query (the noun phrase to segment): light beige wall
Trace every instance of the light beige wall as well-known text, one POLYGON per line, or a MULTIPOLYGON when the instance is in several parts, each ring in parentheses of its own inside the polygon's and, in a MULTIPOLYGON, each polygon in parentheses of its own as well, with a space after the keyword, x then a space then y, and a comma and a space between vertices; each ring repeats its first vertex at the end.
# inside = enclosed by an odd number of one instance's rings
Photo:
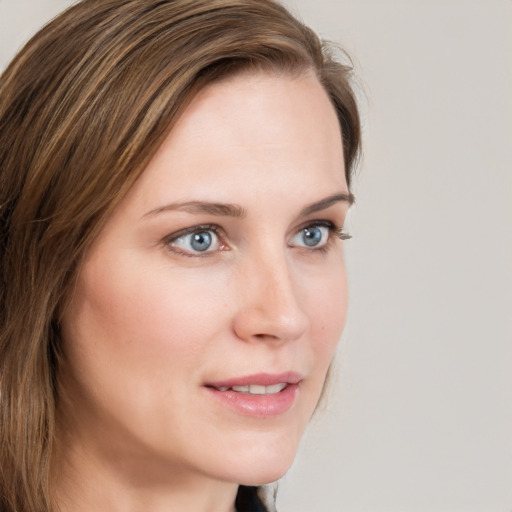
MULTIPOLYGON (((357 202, 349 226, 355 238, 346 244, 351 290, 350 319, 340 352, 339 377, 328 410, 316 416, 292 472, 280 483, 280 512, 512 512, 512 29, 512 4, 511 0, 288 0, 288 4, 326 38, 341 42, 353 56, 367 98, 363 98, 365 157, 355 187, 357 202)), ((16 49, 39 25, 71 2, 64 0, 0 0, 0 68, 4 67, 16 49)))

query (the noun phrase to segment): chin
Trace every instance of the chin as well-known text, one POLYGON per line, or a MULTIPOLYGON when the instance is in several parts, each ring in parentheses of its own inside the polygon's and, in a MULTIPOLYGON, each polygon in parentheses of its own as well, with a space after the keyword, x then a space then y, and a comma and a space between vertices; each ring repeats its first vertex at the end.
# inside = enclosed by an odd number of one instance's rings
POLYGON ((269 444, 257 447, 256 453, 247 454, 238 460, 237 475, 236 481, 240 484, 250 486, 257 486, 267 484, 278 480, 285 475, 291 466, 295 458, 298 446, 294 443, 288 444, 284 443, 277 447, 269 443, 269 444), (244 464, 240 468, 240 461, 244 464))
POLYGON ((263 485, 270 484, 277 481, 284 476, 289 468, 289 467, 284 470, 280 471, 276 471, 273 468, 269 471, 267 470, 264 475, 258 477, 254 477, 241 480, 239 484, 247 486, 259 486, 263 485))
POLYGON ((259 486, 271 483, 276 481, 283 477, 291 466, 291 463, 286 465, 281 464, 279 467, 272 467, 271 465, 256 471, 253 469, 246 471, 237 479, 237 483, 247 486, 259 486))

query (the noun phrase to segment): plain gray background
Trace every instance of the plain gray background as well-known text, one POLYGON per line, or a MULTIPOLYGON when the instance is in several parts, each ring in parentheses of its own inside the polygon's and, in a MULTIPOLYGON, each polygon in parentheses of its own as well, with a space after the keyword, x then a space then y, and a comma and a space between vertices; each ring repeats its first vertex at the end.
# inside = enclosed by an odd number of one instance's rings
MULTIPOLYGON (((350 316, 337 359, 338 374, 327 407, 315 416, 293 468, 279 484, 279 512, 512 512, 512 2, 508 0, 288 0, 286 4, 324 37, 338 42, 353 56, 364 123, 364 155, 354 187, 357 200, 348 226, 354 237, 345 247, 350 280, 350 316)), ((65 0, 0 0, 0 70, 38 27, 72 2, 65 0)))

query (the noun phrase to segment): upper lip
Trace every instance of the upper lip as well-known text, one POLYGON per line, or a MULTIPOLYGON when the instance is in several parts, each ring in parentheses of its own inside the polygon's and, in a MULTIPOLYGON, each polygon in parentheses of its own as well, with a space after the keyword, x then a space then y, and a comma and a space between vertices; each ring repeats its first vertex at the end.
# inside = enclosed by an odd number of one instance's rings
POLYGON ((281 383, 296 384, 303 380, 303 377, 300 373, 291 371, 275 374, 265 373, 261 373, 250 375, 231 378, 229 379, 212 382, 209 382, 205 385, 212 387, 220 388, 221 387, 228 387, 239 386, 254 385, 269 386, 281 383))

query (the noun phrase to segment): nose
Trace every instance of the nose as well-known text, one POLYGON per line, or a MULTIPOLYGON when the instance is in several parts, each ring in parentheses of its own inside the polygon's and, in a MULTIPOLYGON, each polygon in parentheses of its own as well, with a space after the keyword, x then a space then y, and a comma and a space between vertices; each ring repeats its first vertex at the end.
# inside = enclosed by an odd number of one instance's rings
POLYGON ((238 338, 247 341, 291 341, 299 339, 308 329, 310 324, 309 315, 303 308, 297 278, 293 275, 284 255, 271 258, 267 255, 248 262, 239 271, 239 289, 237 309, 233 321, 233 328, 238 338))

